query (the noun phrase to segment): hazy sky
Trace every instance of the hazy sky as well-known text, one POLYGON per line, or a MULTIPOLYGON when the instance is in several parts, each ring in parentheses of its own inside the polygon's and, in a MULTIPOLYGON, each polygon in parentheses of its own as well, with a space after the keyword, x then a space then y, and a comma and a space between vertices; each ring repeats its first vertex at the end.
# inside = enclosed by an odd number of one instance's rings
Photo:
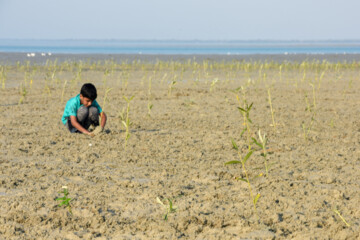
POLYGON ((167 39, 194 40, 250 40, 254 39, 285 40, 325 40, 360 39, 360 0, 217 0, 98 0, 0 0, 0 38, 61 39, 167 39))

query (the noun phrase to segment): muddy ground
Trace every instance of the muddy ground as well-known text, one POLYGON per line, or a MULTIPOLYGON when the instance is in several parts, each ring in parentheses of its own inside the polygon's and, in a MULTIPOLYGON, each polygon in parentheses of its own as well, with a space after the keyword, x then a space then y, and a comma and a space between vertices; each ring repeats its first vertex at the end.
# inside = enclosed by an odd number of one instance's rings
POLYGON ((305 70, 277 68, 247 70, 218 66, 210 70, 202 66, 194 70, 158 66, 154 64, 140 65, 126 70, 117 65, 108 74, 103 68, 84 66, 78 79, 78 65, 59 67, 52 77, 52 67, 17 65, 6 66, 6 81, 4 89, 0 89, 0 130, 0 239, 358 239, 360 230, 360 150, 359 67, 321 67, 305 70), (80 87, 84 82, 93 82, 98 89, 98 101, 109 117, 105 131, 93 138, 80 134, 70 134, 60 121, 67 100, 79 93, 80 87), (229 161, 238 160, 249 152, 248 134, 259 141, 258 130, 268 138, 266 159, 269 169, 267 176, 261 148, 251 143, 253 153, 245 164, 254 196, 260 194, 255 211, 247 183, 237 179, 247 177, 240 164, 224 165, 229 161), (250 111, 250 131, 241 135, 245 125, 238 107, 245 107, 244 100, 253 106, 250 111), (72 214, 56 200, 61 194, 62 186, 68 186, 72 214), (135 98, 129 104, 130 137, 126 143, 124 124, 127 104, 123 96, 135 98), (177 209, 164 220, 166 208, 156 201, 157 197, 166 205, 168 197, 177 209), (233 148, 231 138, 238 144, 240 154, 233 148), (24 85, 27 93, 19 105, 24 85), (105 91, 111 88, 107 98, 104 106, 105 91), (268 88, 271 94, 272 107, 269 102, 268 88), (271 112, 271 106, 274 112, 274 127, 271 112))

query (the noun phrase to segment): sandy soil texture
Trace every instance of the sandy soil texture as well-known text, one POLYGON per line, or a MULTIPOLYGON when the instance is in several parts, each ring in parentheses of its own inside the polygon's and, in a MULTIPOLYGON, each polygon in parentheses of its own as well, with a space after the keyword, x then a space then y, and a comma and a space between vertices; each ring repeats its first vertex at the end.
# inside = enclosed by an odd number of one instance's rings
POLYGON ((94 63, 78 62, 48 63, 44 65, 23 65, 1 66, 4 71, 0 83, 0 175, 0 239, 360 239, 360 154, 359 63, 339 64, 307 62, 300 65, 251 62, 194 62, 190 59, 179 63, 170 61, 151 63, 132 61, 117 64, 110 62, 94 63), (98 101, 108 115, 108 123, 104 131, 93 138, 80 134, 70 134, 60 121, 66 101, 77 94, 84 82, 93 82, 98 89, 98 101), (62 197, 62 186, 67 186, 72 213, 55 198, 62 197), (253 143, 253 138, 259 142, 258 130, 268 138, 265 158, 260 147, 253 143), (244 118, 238 107, 245 108, 253 103, 249 116, 249 128, 244 130, 244 118), (228 161, 241 160, 250 150, 254 151, 245 164, 246 174, 240 164, 224 165, 228 161), (253 196, 260 194, 255 210, 247 183, 238 179, 246 179, 247 174, 250 180, 253 196), (171 199, 175 211, 168 214, 168 220, 163 220, 169 205, 167 199, 171 199), (129 105, 129 138, 126 142, 125 125, 129 105), (232 139, 238 146, 238 151, 233 148, 232 139), (266 176, 265 159, 269 169, 266 176), (124 96, 133 99, 127 103, 124 96), (107 102, 103 99, 107 90, 107 102))

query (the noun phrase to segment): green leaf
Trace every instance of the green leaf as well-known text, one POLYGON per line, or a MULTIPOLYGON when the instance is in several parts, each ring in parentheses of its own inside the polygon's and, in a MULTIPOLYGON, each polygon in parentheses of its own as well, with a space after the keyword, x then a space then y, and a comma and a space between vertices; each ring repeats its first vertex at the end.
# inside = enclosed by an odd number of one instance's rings
POLYGON ((225 163, 225 165, 235 164, 242 163, 240 161, 234 160, 235 161, 230 161, 225 163))
POLYGON ((255 198, 254 200, 254 204, 255 206, 260 196, 260 193, 258 193, 255 198))
POLYGON ((254 151, 250 151, 244 158, 243 160, 243 164, 247 163, 246 162, 252 154, 253 152, 254 151))
POLYGON ((241 89, 241 88, 242 87, 240 87, 236 88, 235 90, 232 91, 237 92, 241 89))
POLYGON ((238 177, 234 178, 237 180, 243 181, 247 183, 249 182, 246 180, 246 179, 238 177))
POLYGON ((169 206, 170 210, 172 210, 172 205, 173 205, 171 200, 168 198, 169 206))
POLYGON ((255 144, 261 148, 263 147, 260 143, 259 144, 255 138, 252 138, 252 139, 255 144))
POLYGON ((239 150, 237 145, 234 139, 231 139, 232 145, 234 149, 239 150))
POLYGON ((238 109, 242 112, 246 113, 246 110, 242 109, 244 108, 238 107, 238 109))
POLYGON ((251 109, 253 105, 253 103, 251 103, 249 107, 247 108, 248 112, 247 110, 248 113, 251 109))

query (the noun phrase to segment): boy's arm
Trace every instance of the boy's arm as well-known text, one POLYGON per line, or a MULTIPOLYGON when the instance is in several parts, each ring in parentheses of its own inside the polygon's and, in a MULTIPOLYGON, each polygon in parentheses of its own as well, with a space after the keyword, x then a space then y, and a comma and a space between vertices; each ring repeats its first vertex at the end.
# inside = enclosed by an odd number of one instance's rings
POLYGON ((79 122, 77 121, 76 116, 70 116, 71 123, 73 127, 74 127, 81 132, 88 135, 93 136, 93 133, 90 132, 81 126, 79 122))
POLYGON ((101 128, 104 129, 107 119, 105 112, 101 112, 100 114, 101 122, 101 128))

